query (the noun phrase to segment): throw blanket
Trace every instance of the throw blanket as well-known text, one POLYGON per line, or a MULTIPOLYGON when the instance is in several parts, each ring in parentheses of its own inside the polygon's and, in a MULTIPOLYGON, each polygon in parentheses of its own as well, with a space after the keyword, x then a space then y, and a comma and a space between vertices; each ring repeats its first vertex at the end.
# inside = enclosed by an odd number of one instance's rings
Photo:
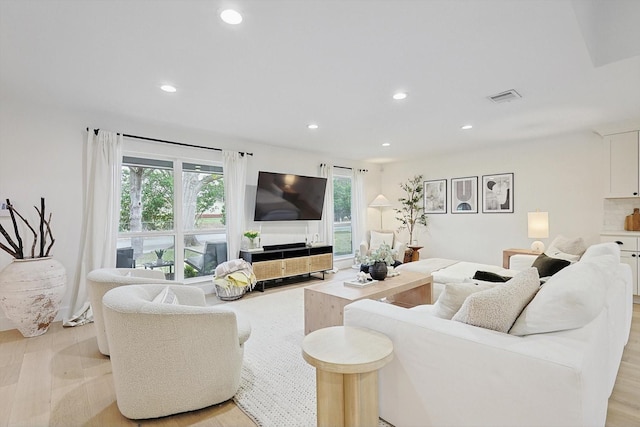
POLYGON ((251 264, 242 259, 235 259, 220 264, 216 267, 215 274, 214 283, 225 288, 229 286, 246 287, 253 289, 257 281, 256 277, 253 271, 251 264))

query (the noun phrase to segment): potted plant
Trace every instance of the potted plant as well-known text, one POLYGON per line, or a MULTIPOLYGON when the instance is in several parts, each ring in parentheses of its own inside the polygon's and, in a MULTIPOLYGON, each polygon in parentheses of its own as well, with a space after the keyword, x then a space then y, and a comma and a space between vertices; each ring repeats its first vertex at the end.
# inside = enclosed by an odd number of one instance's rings
POLYGON ((251 230, 249 230, 244 232, 244 236, 249 240, 250 244, 250 249, 256 248, 254 240, 260 235, 259 231, 251 230))
POLYGON ((158 249, 154 251, 157 257, 157 265, 162 265, 163 263, 163 256, 165 252, 165 250, 163 249, 158 249))
POLYGON ((417 225, 428 226, 428 218, 424 211, 422 203, 423 189, 423 175, 417 175, 400 185, 401 189, 405 192, 406 196, 398 199, 402 206, 400 209, 395 209, 397 214, 396 218, 401 224, 399 231, 407 228, 409 235, 409 245, 415 244, 413 237, 417 225))
POLYGON ((393 265, 395 261, 394 258, 394 252, 387 243, 382 243, 379 247, 371 252, 370 255, 364 257, 361 264, 368 267, 368 271, 372 279, 377 280, 383 280, 386 278, 388 271, 388 266, 393 265))
POLYGON ((14 237, 0 224, 0 231, 7 244, 0 242, 0 248, 13 257, 13 261, 0 272, 0 304, 7 318, 13 321, 24 337, 38 336, 46 332, 57 315, 66 287, 66 272, 64 266, 49 255, 55 240, 51 231, 51 213, 47 218, 45 210, 45 199, 41 198, 40 208, 34 206, 39 218, 39 230, 34 229, 25 217, 18 212, 7 198, 6 203, 13 227, 14 237), (19 231, 18 217, 33 234, 30 250, 26 249, 19 231))

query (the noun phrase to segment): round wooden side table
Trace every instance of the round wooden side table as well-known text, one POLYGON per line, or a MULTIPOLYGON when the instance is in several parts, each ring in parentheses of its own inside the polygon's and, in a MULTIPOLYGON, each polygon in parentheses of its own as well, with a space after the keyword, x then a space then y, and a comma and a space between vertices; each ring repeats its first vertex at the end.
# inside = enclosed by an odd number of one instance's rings
POLYGON ((378 370, 393 359, 393 345, 390 339, 381 333, 363 328, 344 326, 335 326, 314 331, 305 337, 302 344, 303 356, 308 363, 316 368, 317 396, 317 427, 330 427, 347 426, 352 427, 377 426, 379 414, 378 399, 378 370))

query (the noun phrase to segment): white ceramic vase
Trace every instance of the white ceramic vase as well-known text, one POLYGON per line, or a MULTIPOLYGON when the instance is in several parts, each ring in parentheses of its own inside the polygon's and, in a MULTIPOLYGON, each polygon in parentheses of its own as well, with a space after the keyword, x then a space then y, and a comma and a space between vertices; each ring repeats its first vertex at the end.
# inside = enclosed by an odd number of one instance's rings
POLYGON ((63 265, 50 257, 42 258, 16 259, 0 272, 0 304, 7 318, 11 320, 25 337, 32 337, 45 334, 57 315, 66 287, 66 271, 63 265))

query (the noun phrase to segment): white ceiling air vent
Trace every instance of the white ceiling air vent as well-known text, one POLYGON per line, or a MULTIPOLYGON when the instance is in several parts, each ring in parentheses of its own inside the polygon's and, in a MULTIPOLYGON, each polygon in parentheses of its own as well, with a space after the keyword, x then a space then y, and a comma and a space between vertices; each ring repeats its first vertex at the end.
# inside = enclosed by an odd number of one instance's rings
POLYGON ((508 102, 519 99, 522 97, 516 90, 512 89, 504 92, 502 92, 488 97, 495 103, 499 103, 508 102))

